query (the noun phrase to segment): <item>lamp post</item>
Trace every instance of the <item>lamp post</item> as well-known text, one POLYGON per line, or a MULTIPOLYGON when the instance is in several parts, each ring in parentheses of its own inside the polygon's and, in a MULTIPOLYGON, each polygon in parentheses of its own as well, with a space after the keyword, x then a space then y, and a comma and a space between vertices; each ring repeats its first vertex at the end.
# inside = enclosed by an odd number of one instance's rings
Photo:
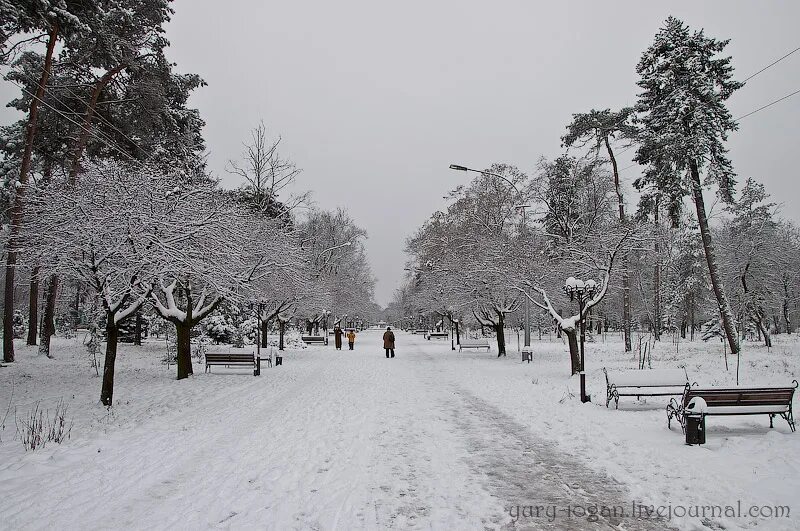
POLYGON ((320 313, 322 313, 323 321, 324 343, 327 347, 328 343, 328 318, 331 313, 329 310, 325 309, 320 313))
POLYGON ((583 281, 574 277, 568 277, 565 282, 564 289, 572 301, 575 296, 578 302, 579 312, 578 316, 580 329, 580 392, 581 402, 585 403, 590 401, 590 397, 586 395, 585 374, 585 321, 583 313, 585 303, 592 299, 597 289, 597 285, 595 281, 591 279, 583 281))
MULTIPOLYGON (((506 182, 517 194, 520 199, 524 200, 523 194, 511 180, 499 174, 483 170, 477 170, 456 164, 451 164, 448 168, 458 171, 470 172, 493 176, 506 182)), ((524 301, 524 346, 530 346, 530 305, 526 289, 524 301)), ((513 207, 522 211, 522 227, 526 228, 526 213, 525 209, 530 207, 530 205, 520 204, 513 207)))

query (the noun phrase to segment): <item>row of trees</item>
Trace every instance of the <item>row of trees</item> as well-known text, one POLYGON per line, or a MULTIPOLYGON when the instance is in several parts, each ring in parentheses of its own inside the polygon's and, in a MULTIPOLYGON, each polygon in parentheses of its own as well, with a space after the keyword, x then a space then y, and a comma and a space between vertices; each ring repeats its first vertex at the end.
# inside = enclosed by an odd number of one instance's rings
POLYGON ((335 321, 356 313, 367 319, 375 310, 373 299, 374 281, 362 246, 366 235, 343 210, 329 212, 309 207, 308 194, 283 198, 279 194, 294 181, 300 171, 279 153, 280 140, 271 140, 263 124, 254 129, 241 160, 230 162, 230 171, 244 182, 237 190, 225 190, 206 173, 203 158, 202 118, 186 104, 191 91, 204 83, 197 75, 176 73, 164 54, 167 43, 163 28, 172 13, 168 0, 108 0, 100 1, 40 0, 0 5, 0 53, 10 68, 5 80, 20 87, 20 97, 10 103, 28 116, 0 130, 0 166, 3 178, 5 269, 4 362, 14 362, 13 324, 16 286, 21 271, 29 278, 29 344, 36 345, 38 322, 40 354, 50 356, 57 312, 64 310, 63 298, 73 301, 77 311, 83 301, 97 301, 107 341, 101 399, 107 406, 112 404, 117 344, 121 328, 142 311, 152 312, 175 327, 178 379, 191 375, 191 330, 209 316, 229 312, 259 317, 265 332, 273 322, 282 329, 290 319, 319 320, 322 315, 335 321), (45 281, 44 294, 39 294, 40 281, 45 281))
MULTIPOLYGON (((164 53, 168 44, 163 30, 172 13, 169 0, 108 0, 93 2, 74 0, 27 0, 3 4, 0 26, 0 63, 10 65, 5 80, 19 87, 21 95, 8 104, 27 115, 23 119, 0 129, 0 176, 4 181, 6 258, 3 333, 3 360, 14 360, 13 330, 14 294, 20 262, 20 235, 24 224, 30 187, 43 189, 58 176, 61 181, 75 186, 83 170, 82 162, 90 158, 123 161, 138 167, 146 164, 150 171, 200 176, 204 172, 202 128, 204 124, 197 111, 186 106, 191 91, 204 83, 196 74, 178 74, 164 53)), ((58 274, 47 277, 41 346, 47 354, 59 284, 58 274)), ((38 301, 40 271, 34 262, 30 268, 30 301, 38 301)), ((30 304, 29 321, 37 322, 36 304, 30 304)), ((35 344, 35 335, 31 333, 28 342, 35 344)))
MULTIPOLYGON (((411 273, 407 285, 399 291, 392 310, 400 316, 434 312, 457 325, 464 319, 496 329, 500 354, 505 353, 503 328, 513 314, 516 323, 524 300, 541 310, 569 339, 573 373, 580 370, 575 337, 578 324, 591 313, 623 333, 626 351, 632 349, 632 329, 650 329, 657 340, 664 329, 691 335, 704 324, 704 334, 724 337, 732 353, 739 353, 739 337, 760 337, 769 344, 771 334, 781 330, 791 334, 796 319, 800 241, 796 227, 778 217, 761 184, 747 178, 737 199, 735 175, 723 144, 736 125, 724 103, 741 84, 734 81, 730 58, 719 56, 727 44, 693 31, 671 16, 637 64, 641 92, 635 108, 595 110, 574 115, 561 141, 570 151, 554 160, 542 159, 532 176, 506 164, 495 164, 455 191, 446 210, 434 214, 407 243, 411 273), (637 210, 629 214, 616 156, 632 148, 644 172, 634 183, 640 197, 637 210), (562 290, 564 279, 594 277, 599 285, 581 316, 564 310, 573 305, 562 290), (713 186, 724 209, 725 222, 711 225, 702 189, 713 186), (687 210, 687 196, 694 208, 687 210)), ((542 313, 533 318, 542 324, 542 313)))

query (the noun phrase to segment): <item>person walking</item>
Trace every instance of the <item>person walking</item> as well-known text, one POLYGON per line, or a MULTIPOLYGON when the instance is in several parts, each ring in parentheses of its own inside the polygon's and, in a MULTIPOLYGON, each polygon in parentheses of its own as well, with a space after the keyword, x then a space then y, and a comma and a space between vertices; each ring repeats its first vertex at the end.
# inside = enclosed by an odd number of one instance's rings
POLYGON ((395 347, 395 338, 394 334, 391 329, 391 327, 387 327, 386 331, 383 336, 384 346, 386 354, 386 358, 395 358, 395 353, 394 351, 395 347))
POLYGON ((356 337, 355 331, 351 329, 346 335, 348 342, 349 346, 349 350, 354 350, 354 344, 356 337))
POLYGON ((336 350, 341 350, 342 346, 342 338, 343 332, 338 324, 334 327, 335 345, 336 350))

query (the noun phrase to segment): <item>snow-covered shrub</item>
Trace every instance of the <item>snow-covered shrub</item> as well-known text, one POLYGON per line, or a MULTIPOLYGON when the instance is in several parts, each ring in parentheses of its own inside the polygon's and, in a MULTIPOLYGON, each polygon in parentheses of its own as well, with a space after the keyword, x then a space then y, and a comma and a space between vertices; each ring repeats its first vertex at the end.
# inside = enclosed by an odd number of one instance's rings
MULTIPOLYGON (((308 346, 301 340, 301 334, 300 330, 290 329, 285 331, 284 336, 284 348, 288 350, 299 350, 304 349, 308 346)), ((277 348, 279 343, 279 336, 277 331, 275 331, 270 333, 268 340, 268 346, 277 348)))
POLYGON ((237 328, 231 324, 226 316, 220 314, 216 314, 209 317, 204 324, 204 333, 213 341, 218 344, 221 343, 230 343, 234 341, 234 337, 237 331, 237 328))
POLYGON ((257 338, 258 326, 258 320, 255 316, 250 318, 240 323, 238 327, 238 331, 242 338, 243 345, 250 345, 255 344, 257 338))

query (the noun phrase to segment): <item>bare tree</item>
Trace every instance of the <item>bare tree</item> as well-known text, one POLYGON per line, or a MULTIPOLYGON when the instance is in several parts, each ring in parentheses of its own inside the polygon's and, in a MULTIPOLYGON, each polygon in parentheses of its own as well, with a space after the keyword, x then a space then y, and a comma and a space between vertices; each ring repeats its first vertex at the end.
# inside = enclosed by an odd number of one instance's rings
POLYGON ((273 217, 283 217, 294 208, 308 199, 308 193, 279 201, 278 199, 281 192, 294 183, 301 170, 294 163, 280 155, 279 150, 282 138, 270 139, 263 120, 251 133, 250 141, 243 143, 244 149, 241 161, 229 161, 227 171, 242 178, 245 183, 242 190, 248 202, 255 211, 273 217))

